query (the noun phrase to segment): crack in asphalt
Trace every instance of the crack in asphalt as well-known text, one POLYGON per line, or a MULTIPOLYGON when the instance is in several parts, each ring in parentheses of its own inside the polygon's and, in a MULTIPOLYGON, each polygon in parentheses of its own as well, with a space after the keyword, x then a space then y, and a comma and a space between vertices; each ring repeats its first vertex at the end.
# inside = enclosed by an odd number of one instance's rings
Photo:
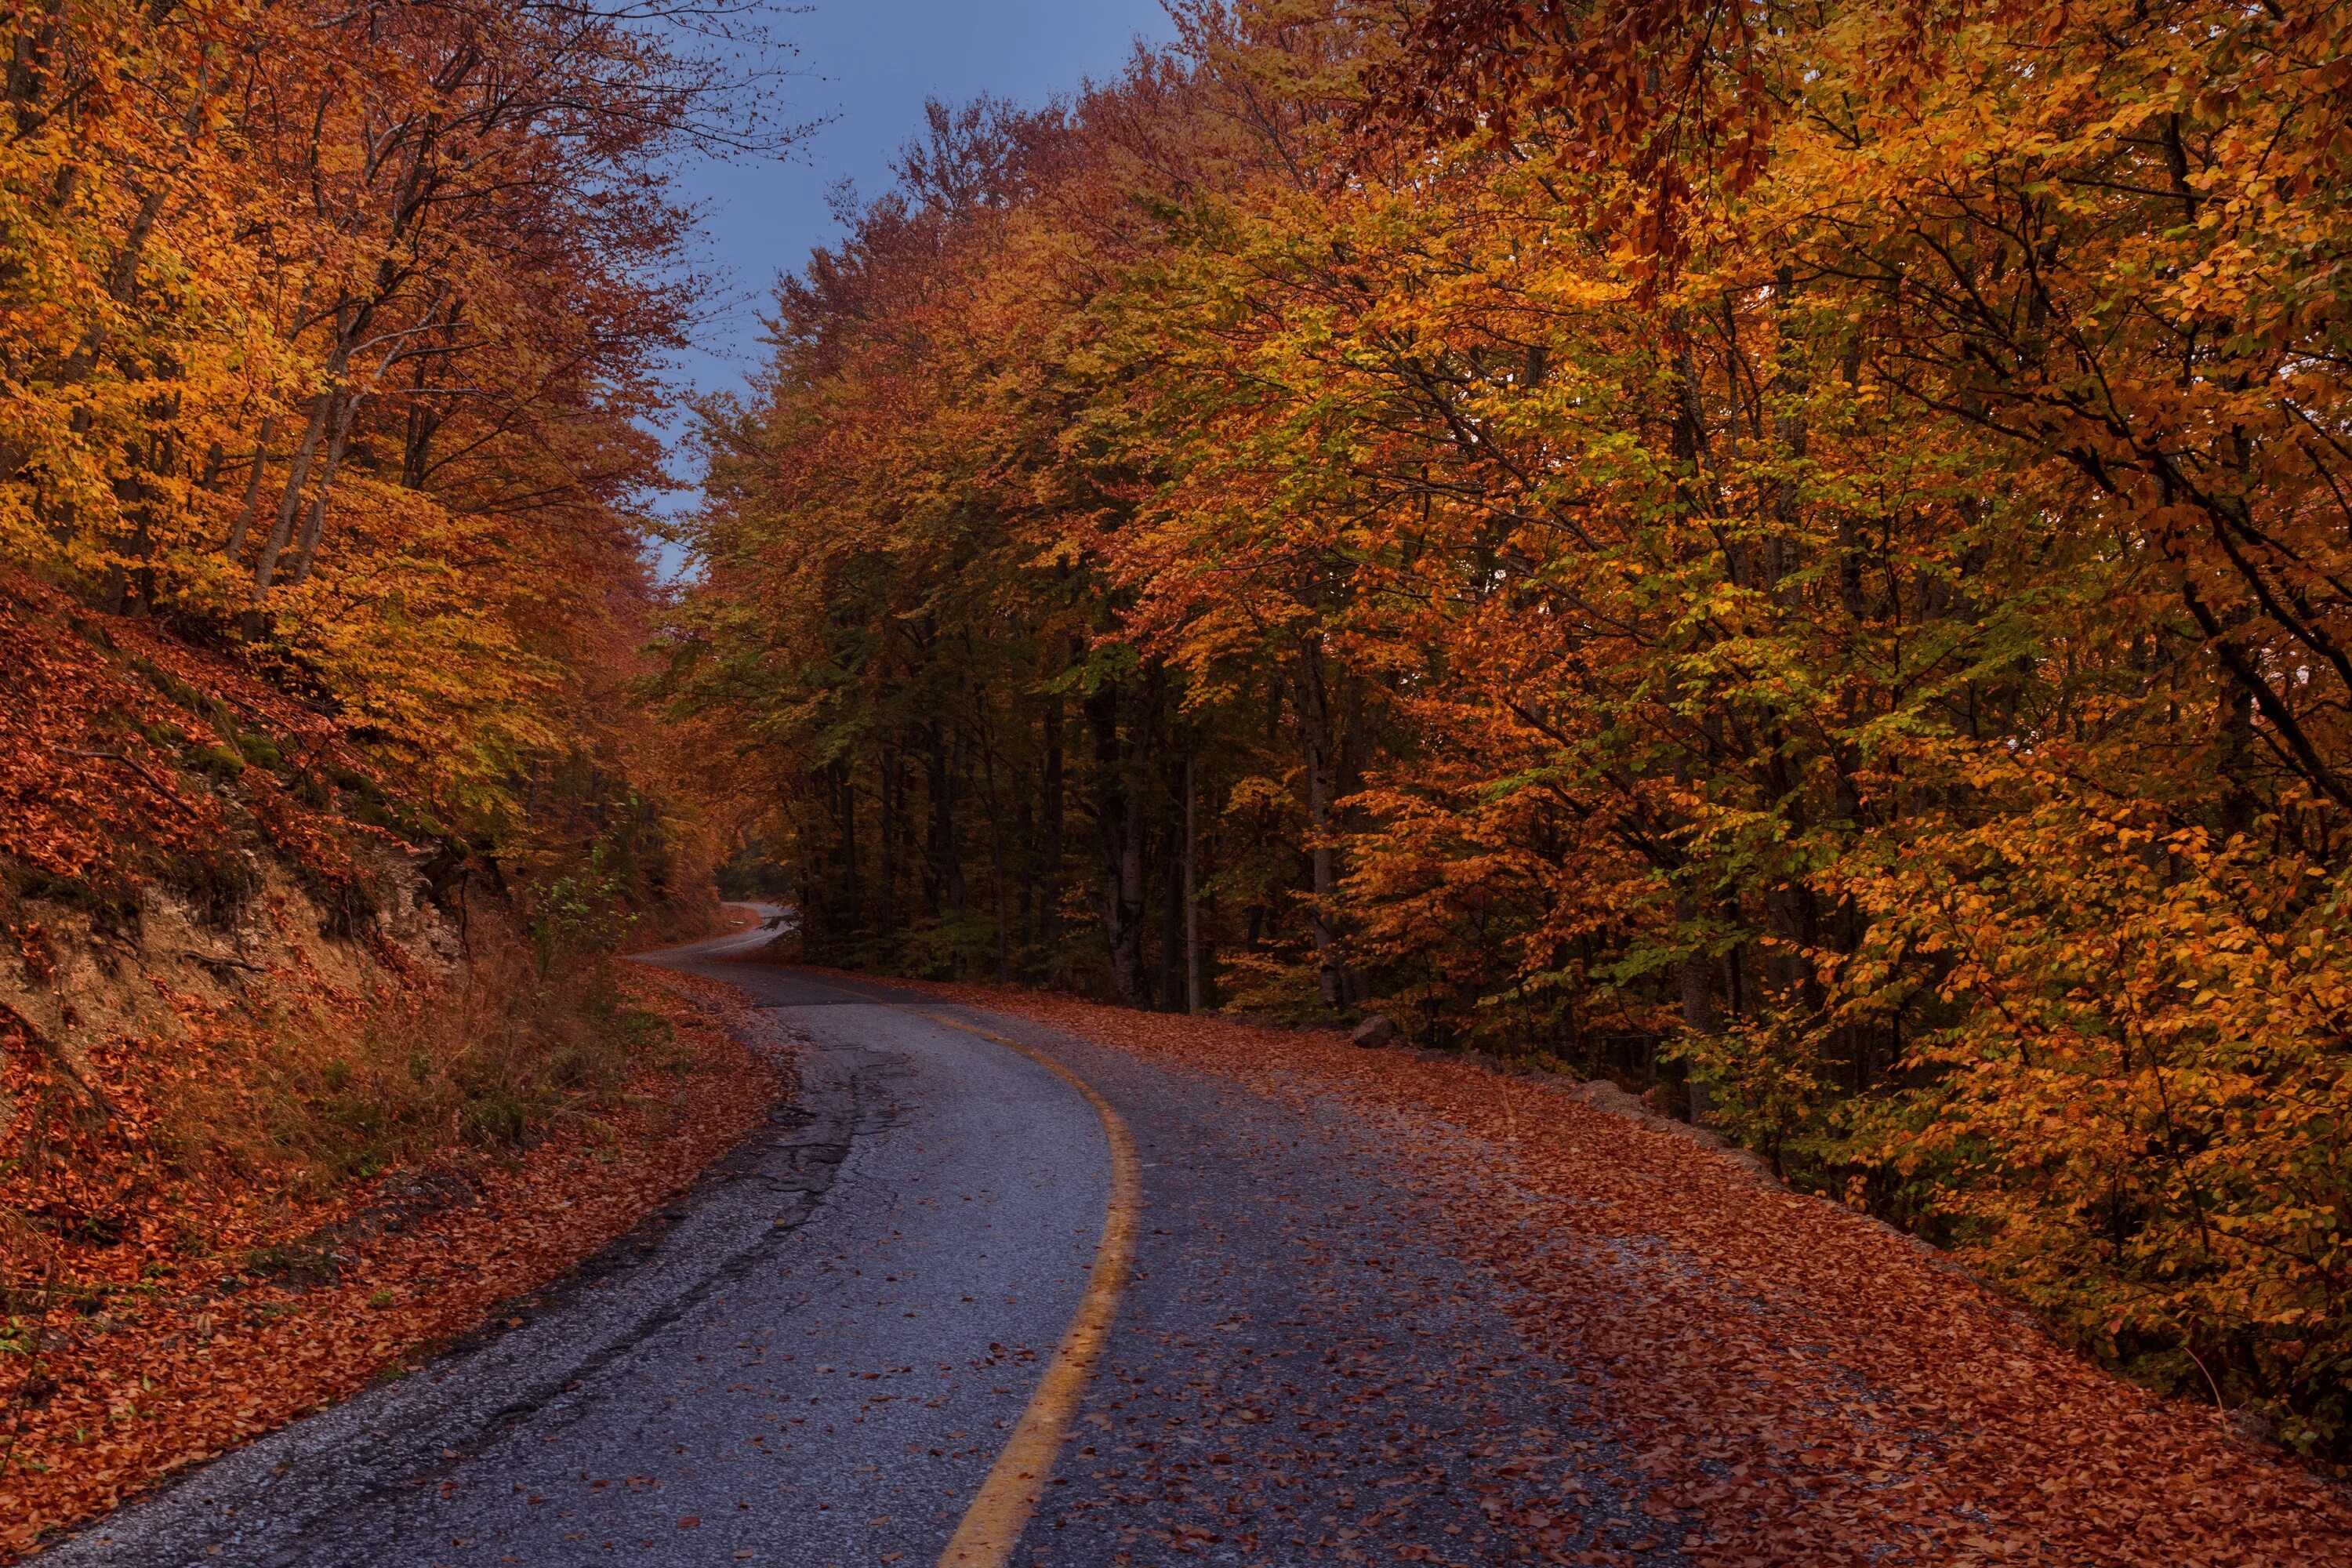
MULTIPOLYGON (((748 1183, 793 1196, 797 1213, 777 1215, 766 1233, 687 1281, 656 1309, 562 1374, 542 1377, 536 1388, 497 1412, 465 1442, 442 1444, 438 1462, 411 1475, 410 1485, 443 1477, 480 1454, 519 1426, 545 1412, 563 1418, 565 1403, 576 1405, 568 1420, 585 1415, 587 1401, 566 1399, 621 1359, 636 1352, 705 1300, 768 1258, 775 1245, 814 1219, 824 1207, 859 1139, 882 1133, 895 1122, 884 1090, 888 1079, 904 1072, 903 1058, 854 1047, 816 1047, 850 1068, 842 1081, 778 1106, 763 1129, 715 1164, 684 1194, 552 1286, 532 1293, 542 1315, 575 1304, 593 1283, 651 1261, 632 1257, 704 1205, 719 1187, 748 1183), (790 1174, 768 1170, 779 1152, 790 1159, 790 1174)), ((486 1330, 452 1348, 462 1350, 472 1338, 496 1338, 500 1331, 486 1330)), ((271 1563, 296 1562, 288 1554, 271 1563)), ((803 1047, 814 1044, 794 1032, 803 1047)))

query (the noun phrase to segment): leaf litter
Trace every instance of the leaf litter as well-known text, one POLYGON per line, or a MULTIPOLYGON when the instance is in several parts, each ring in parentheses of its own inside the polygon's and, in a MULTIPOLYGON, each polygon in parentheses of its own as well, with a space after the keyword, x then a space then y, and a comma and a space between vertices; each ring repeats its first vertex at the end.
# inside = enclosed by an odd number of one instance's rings
POLYGON ((674 1196, 759 1124, 788 1087, 777 1069, 743 1047, 726 1026, 739 1002, 728 986, 665 973, 625 979, 633 1002, 667 1019, 688 1057, 682 1075, 649 1067, 596 1123, 570 1122, 509 1162, 465 1173, 394 1171, 314 1209, 310 1246, 281 1249, 258 1280, 226 1258, 182 1267, 165 1289, 94 1321, 66 1314, 28 1325, 19 1376, 34 1384, 0 1433, 0 1562, 36 1550, 42 1536, 108 1510, 167 1476, 388 1377, 415 1372, 437 1346, 499 1317, 515 1323, 519 1300, 583 1261, 674 1196))
MULTIPOLYGON (((2228 1426, 2214 1411, 2163 1399, 2095 1367, 2053 1340, 2017 1307, 1908 1237, 1828 1202, 1790 1194, 1684 1134, 1581 1103, 1558 1085, 1438 1053, 1360 1050, 1328 1030, 1267 1030, 1223 1019, 1140 1013, 1055 995, 977 985, 898 982, 1055 1028, 1168 1066, 1216 1075, 1302 1109, 1339 1102, 1378 1132, 1395 1179, 1427 1194, 1451 1251, 1497 1279, 1521 1335, 1570 1370, 1601 1421, 1633 1451, 1665 1548, 1700 1564, 2165 1564, 2168 1568, 2304 1568, 2352 1563, 2352 1499, 2336 1483, 2228 1426)), ((1626 1552, 1589 1549, 1547 1561, 1633 1561, 1626 1552)))

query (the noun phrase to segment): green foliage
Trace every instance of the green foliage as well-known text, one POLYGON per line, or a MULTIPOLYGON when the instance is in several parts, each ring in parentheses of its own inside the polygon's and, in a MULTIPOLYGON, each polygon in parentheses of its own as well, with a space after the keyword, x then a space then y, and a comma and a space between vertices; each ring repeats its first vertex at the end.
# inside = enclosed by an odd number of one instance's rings
POLYGON ((608 868, 608 849, 602 844, 593 847, 585 866, 551 878, 531 890, 527 925, 538 954, 540 974, 544 978, 557 959, 608 950, 618 944, 642 916, 629 905, 625 878, 608 868))
POLYGON ((1829 1028, 1801 1010, 1785 1007, 1713 1034, 1679 1036, 1661 1050, 1662 1058, 1685 1063, 1692 1081, 1703 1087, 1711 1108, 1710 1126, 1765 1156, 1776 1174, 1819 1184, 1848 1153, 1846 1140, 1852 1106, 1850 1081, 1843 1081, 1829 1028))

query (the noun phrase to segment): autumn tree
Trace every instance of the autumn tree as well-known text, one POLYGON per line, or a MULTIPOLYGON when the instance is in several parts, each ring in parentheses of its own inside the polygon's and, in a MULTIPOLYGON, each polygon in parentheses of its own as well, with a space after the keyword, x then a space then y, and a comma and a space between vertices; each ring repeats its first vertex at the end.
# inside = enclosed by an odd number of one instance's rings
POLYGON ((667 400, 660 368, 689 321, 682 215, 667 192, 667 159, 686 148, 763 152, 782 138, 727 53, 760 26, 751 8, 434 3, 340 8, 194 3, 23 7, 12 16, 5 273, 0 273, 0 544, 11 561, 80 588, 109 609, 238 641, 255 668, 333 703, 477 831, 522 832, 534 791, 595 726, 591 691, 615 692, 644 628, 646 503, 667 482, 646 416, 667 400))
POLYGON ((2343 1430, 2342 1109, 2345 428, 2339 300, 2345 19, 2334 7, 1685 5, 1437 0, 1404 14, 1347 4, 1185 8, 1179 50, 1047 114, 939 110, 902 183, 784 292, 775 374, 715 431, 718 484, 695 537, 709 574, 677 625, 671 681, 681 704, 744 733, 767 772, 814 952, 870 963, 1053 980, 1158 1006, 1205 1002, 1330 1020, 1383 1007, 1426 1044, 1473 1044, 1617 1078, 1755 1146, 1789 1175, 1958 1245, 2098 1348, 2158 1383, 2271 1407, 2299 1443, 2337 1445, 2343 1430))

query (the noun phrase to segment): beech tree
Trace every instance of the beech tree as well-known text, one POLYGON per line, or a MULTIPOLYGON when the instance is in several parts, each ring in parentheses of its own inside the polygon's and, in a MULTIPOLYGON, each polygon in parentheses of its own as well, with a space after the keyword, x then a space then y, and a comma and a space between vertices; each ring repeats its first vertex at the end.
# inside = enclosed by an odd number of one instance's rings
POLYGON ((1048 113, 940 110, 903 183, 784 292, 775 374, 712 432, 719 480, 694 536, 709 572, 675 627, 672 694, 746 738, 819 956, 926 973, 1050 980, 1155 1006, 1215 1005, 1333 1022, 1378 1007, 1424 1045, 1472 1045, 1621 1080, 1752 1144, 1787 1175, 1957 1246, 2115 1361, 2161 1384, 2267 1405, 2306 1447, 2343 1443, 2345 844, 2343 223, 2346 18, 2336 7, 1683 5, 1440 0, 1405 13, 1335 2, 1185 9, 1180 50, 1048 113))
POLYGON ((457 813, 508 814, 530 774, 572 745, 580 699, 643 626, 645 502, 667 482, 644 417, 667 399, 659 371, 689 321, 681 213, 666 192, 665 159, 689 146, 762 152, 783 139, 722 47, 760 26, 750 8, 431 3, 348 8, 192 0, 158 5, 34 5, 12 13, 0 295, 0 543, 11 561, 81 585, 114 614, 153 616, 242 641, 256 666, 327 695, 423 773, 457 813))

